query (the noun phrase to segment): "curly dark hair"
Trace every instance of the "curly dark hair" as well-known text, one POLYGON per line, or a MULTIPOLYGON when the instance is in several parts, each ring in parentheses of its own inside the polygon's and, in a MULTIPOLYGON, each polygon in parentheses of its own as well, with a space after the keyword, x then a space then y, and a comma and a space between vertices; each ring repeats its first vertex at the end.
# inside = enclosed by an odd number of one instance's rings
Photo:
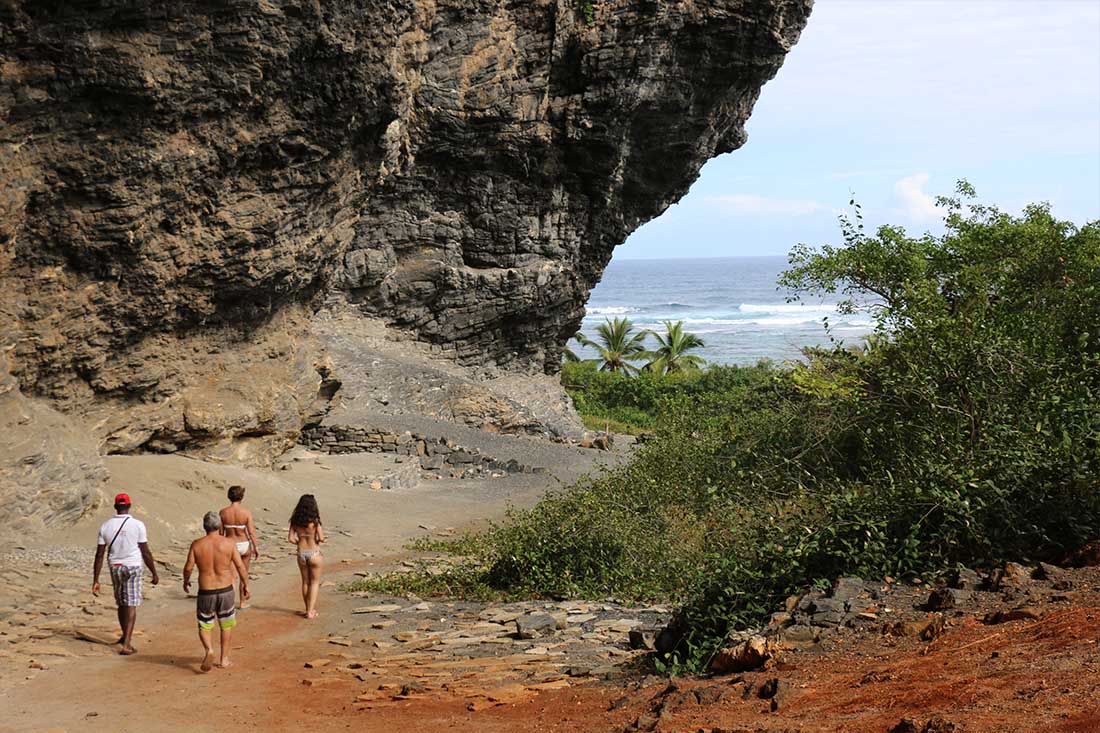
POLYGON ((245 487, 238 485, 234 485, 229 487, 227 494, 228 498, 231 502, 237 502, 242 501, 245 494, 245 487))
POLYGON ((290 519, 291 526, 304 527, 312 523, 320 525, 321 523, 318 506, 314 495, 310 494, 304 494, 300 498, 294 510, 290 519))

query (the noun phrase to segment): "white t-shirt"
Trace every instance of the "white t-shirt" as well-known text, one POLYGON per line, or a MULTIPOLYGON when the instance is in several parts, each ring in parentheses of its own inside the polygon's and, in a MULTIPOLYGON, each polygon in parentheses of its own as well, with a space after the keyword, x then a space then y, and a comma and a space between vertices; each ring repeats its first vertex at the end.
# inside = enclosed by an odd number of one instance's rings
POLYGON ((143 562, 138 544, 147 542, 147 535, 146 528, 143 522, 129 515, 116 515, 102 524, 98 537, 98 545, 103 546, 110 545, 117 531, 118 534, 109 552, 108 563, 112 565, 122 565, 132 567, 140 567, 143 562))

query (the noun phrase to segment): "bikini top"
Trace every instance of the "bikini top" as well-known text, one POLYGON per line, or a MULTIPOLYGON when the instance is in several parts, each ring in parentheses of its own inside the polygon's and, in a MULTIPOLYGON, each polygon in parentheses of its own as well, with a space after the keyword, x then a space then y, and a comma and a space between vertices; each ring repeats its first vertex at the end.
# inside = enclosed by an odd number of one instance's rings
POLYGON ((223 527, 229 529, 229 528, 236 529, 246 529, 248 525, 239 525, 227 524, 223 524, 223 527))

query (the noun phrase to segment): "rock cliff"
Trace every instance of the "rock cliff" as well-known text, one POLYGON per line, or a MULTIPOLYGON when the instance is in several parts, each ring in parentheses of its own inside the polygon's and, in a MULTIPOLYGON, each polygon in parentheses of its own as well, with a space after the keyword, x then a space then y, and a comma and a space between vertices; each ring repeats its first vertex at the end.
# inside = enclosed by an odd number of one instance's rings
POLYGON ((239 0, 150 3, 139 0, 4 0, 0 5, 0 344, 21 391, 87 423, 103 451, 199 449, 232 460, 264 461, 320 410, 336 383, 308 320, 322 302, 346 304, 464 365, 552 374, 615 245, 684 194, 705 161, 745 142, 744 124, 763 84, 774 75, 805 24, 812 0, 239 0))

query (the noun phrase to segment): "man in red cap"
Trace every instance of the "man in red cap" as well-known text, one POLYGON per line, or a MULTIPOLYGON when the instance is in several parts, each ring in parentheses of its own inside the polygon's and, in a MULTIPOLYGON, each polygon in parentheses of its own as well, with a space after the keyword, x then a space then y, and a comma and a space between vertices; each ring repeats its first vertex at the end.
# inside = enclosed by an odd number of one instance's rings
POLYGON ((138 608, 142 601, 142 560, 150 570, 152 585, 158 585, 159 579, 154 558, 147 544, 147 534, 145 524, 129 514, 131 505, 130 497, 125 493, 118 493, 114 500, 115 516, 104 522, 99 531, 97 550, 94 563, 93 594, 98 596, 100 588, 99 579, 105 555, 108 561, 122 636, 118 642, 122 647, 119 654, 130 655, 136 652, 131 642, 138 608))

